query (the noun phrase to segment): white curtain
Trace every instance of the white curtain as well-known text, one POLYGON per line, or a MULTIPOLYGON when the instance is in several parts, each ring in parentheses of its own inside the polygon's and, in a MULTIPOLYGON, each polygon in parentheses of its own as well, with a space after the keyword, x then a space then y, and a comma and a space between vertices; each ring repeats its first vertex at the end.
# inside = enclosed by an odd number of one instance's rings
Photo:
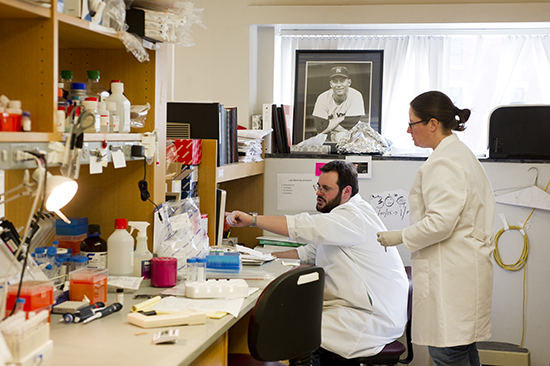
POLYGON ((449 95, 460 108, 470 108, 472 112, 466 131, 458 135, 477 155, 484 156, 488 145, 488 125, 490 113, 497 106, 509 104, 550 104, 550 84, 544 81, 550 80, 550 37, 543 35, 523 35, 519 36, 497 35, 388 35, 360 35, 334 36, 295 35, 277 37, 275 54, 274 87, 274 103, 294 104, 295 50, 384 50, 382 110, 382 134, 394 143, 394 153, 426 155, 427 151, 416 149, 406 131, 407 127, 409 102, 417 95, 428 90, 439 90, 449 95))

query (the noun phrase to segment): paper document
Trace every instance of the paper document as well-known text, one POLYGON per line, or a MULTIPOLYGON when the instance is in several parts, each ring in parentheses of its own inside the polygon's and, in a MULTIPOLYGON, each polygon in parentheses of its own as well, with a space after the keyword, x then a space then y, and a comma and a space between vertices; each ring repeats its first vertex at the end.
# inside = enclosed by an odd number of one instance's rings
POLYGON ((209 312, 214 312, 221 311, 226 312, 236 317, 238 316, 244 302, 244 298, 226 299, 193 299, 178 297, 173 297, 169 296, 162 299, 154 304, 146 310, 154 310, 161 313, 175 313, 185 309, 193 309, 208 313, 209 312))

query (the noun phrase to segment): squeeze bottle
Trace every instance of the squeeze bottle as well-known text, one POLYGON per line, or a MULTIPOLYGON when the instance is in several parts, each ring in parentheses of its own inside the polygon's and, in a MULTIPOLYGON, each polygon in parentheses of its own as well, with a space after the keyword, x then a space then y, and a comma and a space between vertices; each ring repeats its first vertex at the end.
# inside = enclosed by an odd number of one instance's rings
POLYGON ((108 265, 108 271, 109 275, 118 276, 133 276, 134 256, 133 257, 134 240, 127 230, 127 220, 123 218, 115 219, 115 231, 108 237, 107 244, 108 255, 107 259, 108 265))
POLYGON ((150 279, 150 261, 152 257, 152 253, 148 250, 147 245, 147 228, 150 224, 147 222, 140 222, 132 221, 127 224, 131 227, 130 234, 132 233, 135 228, 138 231, 136 249, 134 253, 134 271, 133 275, 136 277, 144 277, 145 281, 150 279))

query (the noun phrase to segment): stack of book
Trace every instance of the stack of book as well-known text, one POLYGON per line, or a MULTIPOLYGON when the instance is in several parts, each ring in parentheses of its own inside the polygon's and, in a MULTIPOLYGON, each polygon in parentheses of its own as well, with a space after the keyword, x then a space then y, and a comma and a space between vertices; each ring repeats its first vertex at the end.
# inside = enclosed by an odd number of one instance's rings
MULTIPOLYGON (((181 124, 183 130, 189 131, 189 138, 194 139, 214 139, 218 141, 217 152, 218 150, 218 166, 234 163, 238 162, 237 131, 238 127, 237 122, 237 107, 225 107, 223 104, 215 102, 202 103, 186 102, 167 102, 167 124, 173 129, 174 125, 181 124)), ((170 138, 176 138, 171 135, 170 138)))

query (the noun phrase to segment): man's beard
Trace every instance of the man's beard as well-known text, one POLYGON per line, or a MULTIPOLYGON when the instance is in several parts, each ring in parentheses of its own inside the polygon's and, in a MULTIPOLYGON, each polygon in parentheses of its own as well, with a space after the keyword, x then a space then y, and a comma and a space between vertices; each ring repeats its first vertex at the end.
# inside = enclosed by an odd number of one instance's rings
POLYGON ((321 207, 320 207, 318 203, 316 206, 316 210, 322 213, 327 213, 331 212, 331 210, 341 204, 341 194, 339 193, 335 198, 328 202, 323 198, 319 196, 317 197, 325 201, 325 205, 321 207))

